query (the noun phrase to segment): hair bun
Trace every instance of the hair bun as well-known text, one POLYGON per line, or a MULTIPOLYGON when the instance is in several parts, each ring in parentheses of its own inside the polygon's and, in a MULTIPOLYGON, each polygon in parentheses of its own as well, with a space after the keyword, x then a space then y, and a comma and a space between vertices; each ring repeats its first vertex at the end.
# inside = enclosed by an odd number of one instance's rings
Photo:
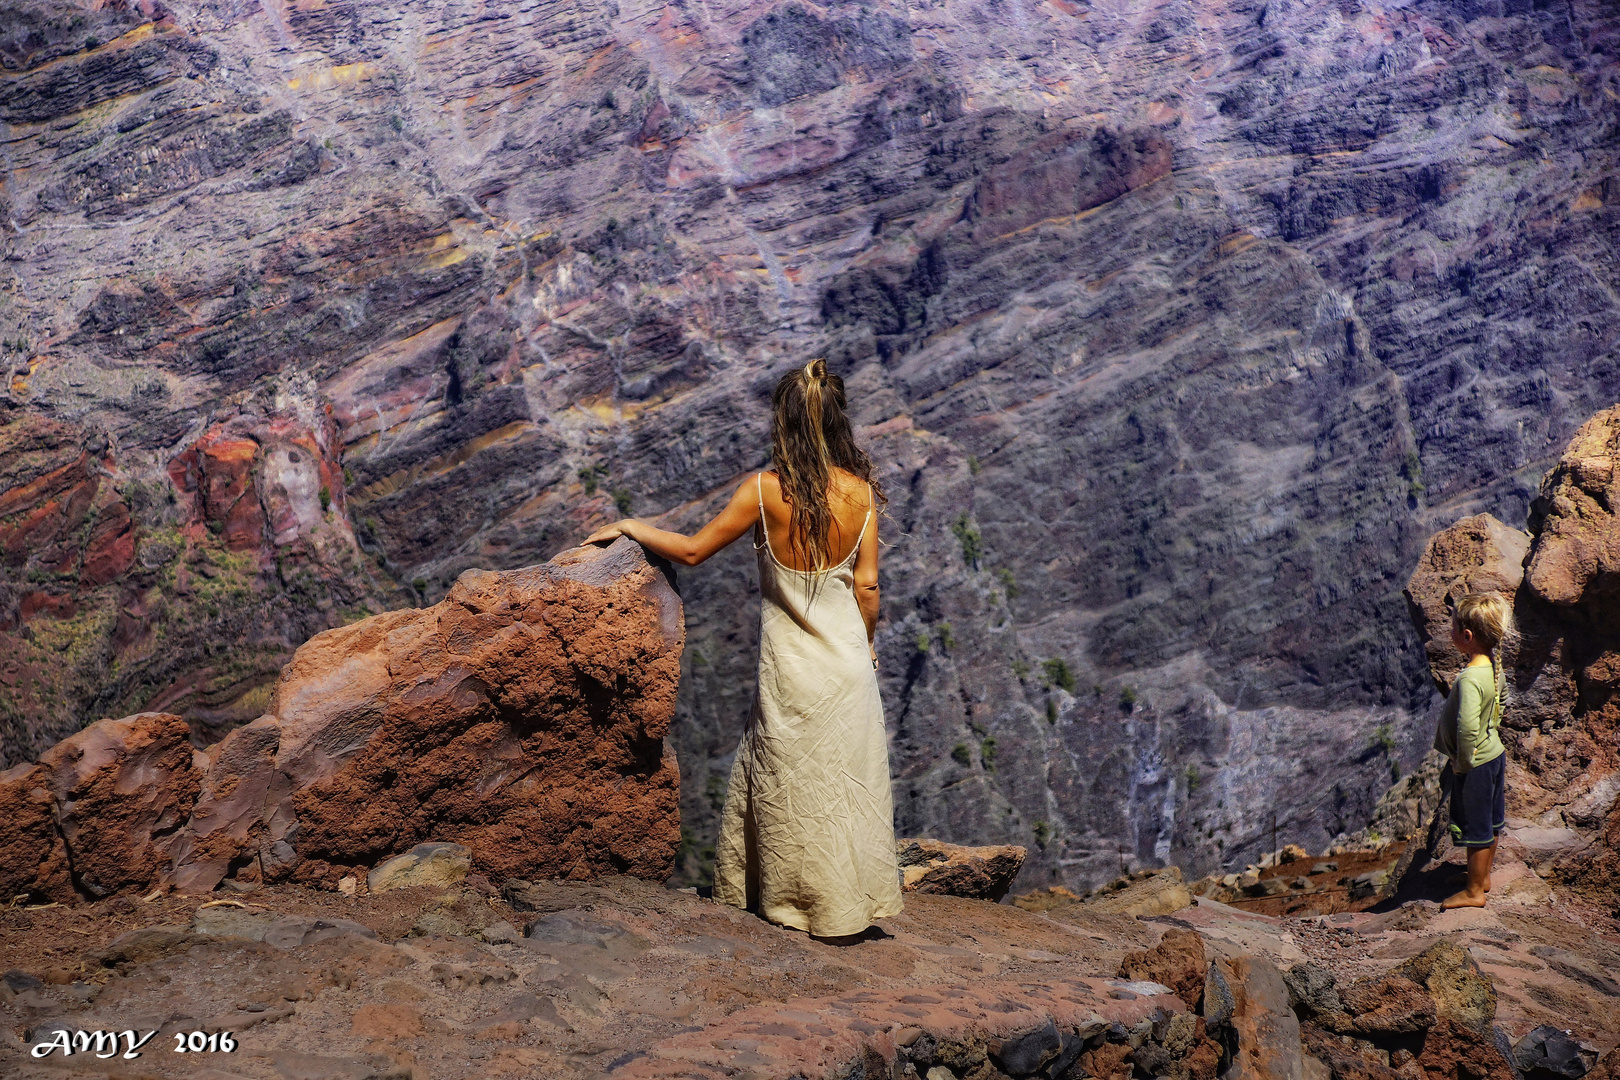
POLYGON ((804 376, 808 379, 813 379, 824 386, 828 377, 827 365, 824 358, 817 358, 810 361, 803 370, 804 376))

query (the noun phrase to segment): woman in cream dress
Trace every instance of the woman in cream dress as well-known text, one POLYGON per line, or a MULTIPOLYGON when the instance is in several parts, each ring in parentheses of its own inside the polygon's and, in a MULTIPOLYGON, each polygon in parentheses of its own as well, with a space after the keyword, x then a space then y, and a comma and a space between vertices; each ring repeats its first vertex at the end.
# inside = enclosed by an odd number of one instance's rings
POLYGON ((886 736, 872 640, 878 612, 877 504, 882 498, 868 456, 855 445, 842 381, 820 359, 782 378, 773 396, 772 452, 775 470, 748 476, 723 511, 691 538, 628 519, 593 532, 588 543, 626 535, 657 554, 683 565, 697 565, 752 529, 761 581, 761 650, 754 706, 732 768, 717 850, 715 898, 819 937, 850 937, 902 909, 895 850, 886 736))

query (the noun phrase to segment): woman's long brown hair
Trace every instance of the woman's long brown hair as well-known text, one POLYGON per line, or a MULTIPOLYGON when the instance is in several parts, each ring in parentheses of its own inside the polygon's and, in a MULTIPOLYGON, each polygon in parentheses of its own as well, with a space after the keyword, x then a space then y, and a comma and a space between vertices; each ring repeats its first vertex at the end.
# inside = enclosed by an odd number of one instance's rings
POLYGON ((784 499, 790 506, 789 548, 798 561, 820 571, 833 565, 831 539, 834 520, 829 501, 832 467, 842 468, 870 484, 875 502, 882 506, 887 500, 881 484, 875 479, 872 459, 856 444, 847 412, 847 399, 842 378, 828 373, 825 359, 814 359, 803 368, 783 375, 773 394, 772 455, 784 499))

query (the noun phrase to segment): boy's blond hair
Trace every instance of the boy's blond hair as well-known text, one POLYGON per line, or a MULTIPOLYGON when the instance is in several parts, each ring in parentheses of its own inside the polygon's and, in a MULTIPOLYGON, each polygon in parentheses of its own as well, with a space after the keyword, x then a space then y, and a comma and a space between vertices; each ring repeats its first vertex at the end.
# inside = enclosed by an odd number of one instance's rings
POLYGON ((1472 593, 1464 596, 1456 603, 1453 613, 1453 623, 1458 629, 1470 631, 1476 640, 1485 646, 1487 651, 1494 654, 1513 629, 1512 607, 1499 593, 1472 593))

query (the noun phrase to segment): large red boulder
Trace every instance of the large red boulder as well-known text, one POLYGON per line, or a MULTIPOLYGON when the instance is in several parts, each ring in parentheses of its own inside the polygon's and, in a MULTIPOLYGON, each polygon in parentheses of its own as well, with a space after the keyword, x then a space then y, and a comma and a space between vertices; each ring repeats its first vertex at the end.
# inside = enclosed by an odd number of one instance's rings
POLYGON ((468 570, 442 602, 428 609, 390 612, 321 634, 302 646, 281 676, 269 714, 216 745, 193 818, 176 838, 172 882, 186 891, 207 891, 228 875, 329 884, 425 841, 450 841, 470 848, 475 869, 491 877, 588 877, 615 872, 659 880, 670 873, 679 839, 678 768, 663 740, 674 710, 684 632, 680 602, 667 580, 629 539, 606 549, 575 549, 542 566, 501 573, 468 570))
POLYGON ((609 547, 574 549, 544 565, 506 572, 467 571, 441 604, 390 612, 322 633, 303 645, 282 673, 269 713, 204 751, 193 750, 185 721, 163 713, 100 721, 54 746, 35 763, 0 774, 0 888, 4 898, 71 899, 168 882, 188 893, 212 890, 225 877, 331 884, 425 841, 449 841, 469 848, 475 869, 491 877, 580 878, 619 873, 660 880, 670 875, 679 838, 678 769, 664 738, 674 711, 684 627, 680 601, 664 574, 627 538, 609 547))
POLYGON ((169 859, 164 839, 187 819, 197 796, 201 774, 187 724, 178 716, 161 713, 143 713, 119 719, 102 719, 52 747, 36 763, 17 767, 0 776, 0 887, 8 900, 24 894, 38 899, 71 900, 75 891, 95 898, 153 882, 167 869, 169 859))

